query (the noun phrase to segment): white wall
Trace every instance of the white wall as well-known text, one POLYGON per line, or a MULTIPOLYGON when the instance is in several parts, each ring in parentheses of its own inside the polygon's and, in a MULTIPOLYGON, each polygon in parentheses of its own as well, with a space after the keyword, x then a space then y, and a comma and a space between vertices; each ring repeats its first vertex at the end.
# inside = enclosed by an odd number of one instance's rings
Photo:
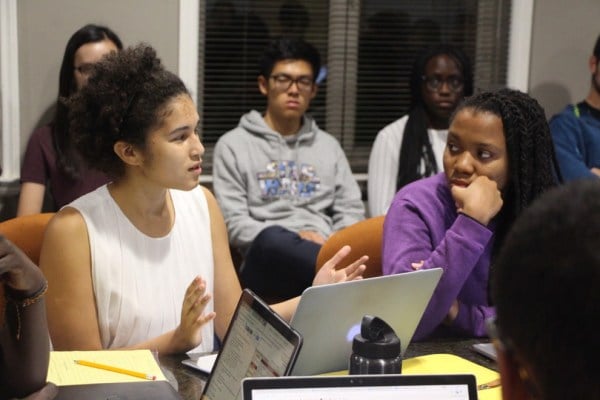
POLYGON ((18 0, 19 59, 20 71, 20 94, 21 152, 23 152, 30 134, 41 121, 42 116, 56 100, 58 89, 58 75, 66 42, 75 31, 87 23, 94 23, 108 26, 119 35, 125 46, 145 41, 155 47, 167 68, 177 72, 178 64, 179 0, 104 0, 100 1, 84 0, 18 0))
MULTIPOLYGON (((3 142, 10 159, 2 160, 4 170, 0 180, 0 221, 15 215, 18 192, 18 178, 21 159, 31 133, 35 128, 48 122, 51 118, 58 91, 58 79, 60 66, 67 41, 76 30, 88 23, 107 25, 120 36, 125 46, 146 42, 154 47, 168 69, 177 73, 179 66, 180 4, 198 0, 0 0, 0 31, 10 33, 15 38, 0 37, 4 56, 14 47, 15 51, 0 61, 3 75, 2 106, 10 105, 3 114, 10 117, 2 127, 10 127, 2 132, 3 142), (18 85, 11 85, 18 80, 18 85), (11 47, 7 43, 16 45, 11 47)), ((187 16, 183 16, 183 27, 189 25, 187 16)))
POLYGON ((558 112, 567 104, 581 101, 587 94, 590 83, 590 76, 587 66, 588 59, 592 52, 595 41, 600 33, 600 0, 536 0, 534 6, 533 33, 532 37, 529 88, 530 94, 537 98, 545 109, 547 118, 558 112))

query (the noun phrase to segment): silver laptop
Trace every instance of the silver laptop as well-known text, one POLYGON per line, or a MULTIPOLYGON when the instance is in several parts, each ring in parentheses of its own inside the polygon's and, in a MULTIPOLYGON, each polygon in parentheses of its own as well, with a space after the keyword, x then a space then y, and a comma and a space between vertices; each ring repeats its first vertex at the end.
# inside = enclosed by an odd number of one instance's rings
POLYGON ((376 316, 387 322, 394 330, 401 342, 402 355, 407 347, 442 274, 442 269, 436 268, 394 275, 384 276, 330 285, 309 287, 303 293, 290 325, 303 336, 303 344, 291 375, 311 375, 347 369, 354 336, 360 332, 360 324, 363 316, 367 314, 376 316))
POLYGON ((494 361, 497 361, 497 355, 495 347, 493 343, 489 342, 490 343, 477 343, 472 345, 473 350, 480 354, 481 354, 485 356, 494 361))
POLYGON ((307 400, 324 399, 347 400, 365 399, 392 400, 404 399, 409 400, 477 400, 476 381, 474 375, 346 375, 348 376, 293 377, 285 377, 268 379, 262 378, 247 378, 242 381, 243 400, 307 400))

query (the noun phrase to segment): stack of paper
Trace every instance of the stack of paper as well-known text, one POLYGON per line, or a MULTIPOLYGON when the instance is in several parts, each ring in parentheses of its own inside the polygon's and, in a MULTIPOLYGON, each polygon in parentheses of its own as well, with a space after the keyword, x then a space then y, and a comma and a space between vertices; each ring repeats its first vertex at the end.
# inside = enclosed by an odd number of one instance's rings
POLYGON ((54 351, 50 353, 50 360, 47 381, 52 382, 59 386, 104 383, 133 382, 145 381, 144 379, 126 374, 78 364, 74 360, 83 360, 150 375, 156 376, 156 380, 166 380, 166 379, 152 353, 148 350, 101 350, 99 351, 54 351))

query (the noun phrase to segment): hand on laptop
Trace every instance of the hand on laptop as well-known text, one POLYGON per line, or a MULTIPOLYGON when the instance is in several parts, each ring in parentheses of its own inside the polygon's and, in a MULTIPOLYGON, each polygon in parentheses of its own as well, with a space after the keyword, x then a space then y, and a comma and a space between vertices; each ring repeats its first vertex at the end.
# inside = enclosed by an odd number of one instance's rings
POLYGON ((313 281, 313 285, 319 285, 335 283, 354 280, 358 279, 362 279, 362 275, 366 268, 364 263, 368 260, 368 256, 364 255, 347 266, 343 268, 337 269, 336 268, 342 261, 349 254, 351 250, 350 246, 346 245, 340 249, 337 253, 322 266, 317 273, 313 281))

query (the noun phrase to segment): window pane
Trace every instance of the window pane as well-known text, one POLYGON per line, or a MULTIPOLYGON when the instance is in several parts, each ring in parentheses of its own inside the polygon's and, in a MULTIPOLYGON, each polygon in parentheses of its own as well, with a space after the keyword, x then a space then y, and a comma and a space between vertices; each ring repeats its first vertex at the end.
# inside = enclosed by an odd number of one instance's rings
POLYGON ((473 63, 475 74, 475 87, 487 88, 504 84, 506 77, 506 45, 508 41, 508 18, 498 21, 499 16, 508 15, 499 13, 503 1, 443 0, 399 0, 395 1, 361 1, 358 67, 356 120, 354 136, 356 158, 353 162, 354 172, 366 172, 369 149, 379 130, 408 112, 410 105, 410 94, 409 83, 411 68, 416 57, 426 48, 441 42, 450 43, 462 48, 473 63), (494 73, 487 74, 484 80, 479 72, 494 68, 494 73), (504 33, 496 39, 488 34, 492 31, 496 34, 504 33), (477 39, 480 34, 486 37, 478 46, 477 39), (503 21, 506 25, 499 29, 503 21))
POLYGON ((407 112, 410 100, 408 79, 414 57, 426 47, 441 41, 453 43, 463 48, 473 63, 475 88, 488 89, 504 85, 506 80, 510 0, 245 0, 233 1, 213 0, 205 2, 206 8, 200 12, 205 15, 200 56, 204 73, 198 88, 203 124, 203 140, 207 150, 206 160, 210 163, 213 144, 222 134, 236 126, 241 116, 252 109, 263 110, 266 102, 257 89, 258 60, 268 39, 282 35, 299 35, 317 47, 328 72, 309 111, 316 119, 319 126, 339 138, 356 173, 365 173, 371 145, 378 131, 407 112))
MULTIPOLYGON (((203 122, 203 144, 210 146, 224 133, 236 127, 241 116, 252 109, 263 110, 266 101, 259 91, 257 81, 259 60, 264 48, 271 38, 283 35, 294 35, 303 37, 318 49, 323 61, 327 60, 328 13, 328 2, 319 0, 300 2, 301 1, 262 0, 241 2, 221 1, 206 1, 205 53, 202 58, 204 65, 204 92, 201 98, 203 122)), ((323 121, 326 93, 326 88, 322 86, 309 111, 315 116, 320 126, 325 127, 323 121)))

